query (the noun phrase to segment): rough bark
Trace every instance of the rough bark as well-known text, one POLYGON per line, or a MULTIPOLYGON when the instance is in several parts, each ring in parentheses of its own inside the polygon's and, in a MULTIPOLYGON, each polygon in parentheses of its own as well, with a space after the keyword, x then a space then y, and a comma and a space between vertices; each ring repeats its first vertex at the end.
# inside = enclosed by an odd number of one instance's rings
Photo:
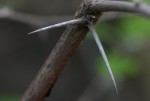
MULTIPOLYGON (((71 25, 67 27, 65 31, 62 35, 60 39, 45 62, 38 73, 36 78, 33 81, 22 97, 20 101, 44 101, 45 98, 50 89, 50 92, 52 88, 58 78, 62 72, 66 65, 69 61, 79 46, 85 37, 88 31, 88 28, 86 27, 86 23, 82 23, 82 24, 71 25)), ((101 12, 96 10, 94 10, 93 3, 97 2, 97 0, 84 0, 81 5, 80 9, 76 12, 75 17, 75 18, 79 18, 81 17, 86 18, 90 20, 94 23, 97 21, 101 14, 101 12), (90 16, 95 16, 91 18, 90 16)))

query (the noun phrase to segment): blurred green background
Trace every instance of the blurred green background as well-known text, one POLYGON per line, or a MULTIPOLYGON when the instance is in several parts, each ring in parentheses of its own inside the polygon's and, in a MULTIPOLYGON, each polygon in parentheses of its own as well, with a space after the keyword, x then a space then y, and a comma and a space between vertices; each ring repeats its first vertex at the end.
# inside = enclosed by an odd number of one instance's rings
MULTIPOLYGON (((139 15, 136 15, 124 13, 111 13, 113 12, 104 14, 100 20, 95 26, 103 45, 117 82, 119 93, 117 96, 109 75, 103 60, 101 56, 91 33, 89 33, 84 41, 77 51, 70 63, 69 63, 54 87, 52 91, 51 96, 46 99, 46 101, 89 101, 146 101, 150 101, 150 86, 150 81, 150 20, 139 15)), ((62 34, 65 28, 54 29, 34 34, 29 36, 27 33, 39 28, 56 23, 72 19, 75 12, 78 8, 82 0, 14 0, 0 0, 0 60, 0 101, 18 101, 24 92, 31 82, 35 77, 38 71, 57 42, 59 38, 62 34)), ((143 2, 150 4, 148 0, 143 2)))

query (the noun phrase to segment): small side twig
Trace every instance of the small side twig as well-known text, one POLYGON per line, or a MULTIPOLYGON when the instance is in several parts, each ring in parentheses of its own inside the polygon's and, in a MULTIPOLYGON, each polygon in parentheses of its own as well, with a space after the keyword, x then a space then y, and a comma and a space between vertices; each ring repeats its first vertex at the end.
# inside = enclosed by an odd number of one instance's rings
POLYGON ((49 24, 61 22, 66 20, 71 19, 74 17, 69 15, 64 15, 56 16, 58 15, 48 16, 42 16, 29 14, 17 11, 15 11, 11 9, 6 6, 2 6, 0 9, 0 18, 8 18, 8 19, 24 23, 32 25, 41 26, 49 24))
POLYGON ((146 4, 139 2, 134 2, 118 1, 113 1, 103 0, 99 0, 93 4, 95 10, 100 10, 102 12, 109 12, 111 11, 116 12, 114 11, 121 12, 125 12, 139 14, 146 17, 150 18, 150 6, 146 4))

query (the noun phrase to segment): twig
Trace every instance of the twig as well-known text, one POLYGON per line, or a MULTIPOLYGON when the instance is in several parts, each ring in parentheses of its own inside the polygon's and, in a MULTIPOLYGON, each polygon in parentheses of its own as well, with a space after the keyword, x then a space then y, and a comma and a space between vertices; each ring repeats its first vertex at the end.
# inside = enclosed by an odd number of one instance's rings
MULTIPOLYGON (((0 8, 0 18, 8 18, 8 19, 24 23, 31 25, 35 25, 40 27, 46 25, 60 22, 68 20, 73 18, 73 16, 69 15, 56 15, 46 16, 42 16, 30 14, 25 13, 12 10, 6 6, 4 6, 0 8)), ((103 21, 107 21, 115 19, 119 17, 118 15, 120 14, 116 13, 110 13, 105 16, 105 13, 100 20, 101 22, 103 21)))
POLYGON ((55 23, 61 22, 66 20, 71 19, 74 17, 72 16, 66 15, 62 15, 56 16, 58 15, 48 16, 42 16, 29 14, 16 11, 12 10, 9 8, 5 6, 4 6, 0 8, 0 18, 8 18, 8 19, 24 23, 32 25, 41 26, 42 26, 55 23))
MULTIPOLYGON (((93 0, 96 1, 92 3, 93 7, 93 10, 101 11, 101 12, 116 11, 125 12, 136 13, 150 18, 150 6, 147 5, 139 2, 132 2, 116 1, 103 1, 99 0, 101 1, 93 0)), ((56 27, 54 26, 55 27, 49 26, 47 27, 45 27, 37 30, 30 33, 29 34, 35 33, 38 32, 49 29, 56 27)), ((66 25, 65 22, 63 22, 55 25, 58 27, 62 25, 66 25)), ((74 21, 66 21, 66 23, 70 24, 70 22, 76 22, 74 21)), ((75 19, 73 20, 77 20, 79 19, 75 19)), ((80 22, 79 20, 78 22, 80 22)))
MULTIPOLYGON (((65 16, 67 15, 63 16, 62 15, 56 16, 42 16, 29 14, 16 11, 14 11, 5 6, 3 6, 0 10, 0 18, 9 18, 9 19, 21 22, 26 23, 31 25, 42 26, 49 24, 55 23, 67 20, 72 18, 72 16, 65 16)), ((117 1, 111 1, 103 0, 105 1, 99 0, 94 0, 98 2, 93 3, 93 7, 95 7, 92 9, 98 10, 102 12, 116 11, 123 12, 135 13, 139 14, 143 16, 150 17, 150 6, 149 6, 146 4, 139 2, 133 2, 117 1)), ((104 21, 106 21, 112 18, 108 17, 108 18, 104 18, 104 21)), ((103 22, 103 19, 102 20, 103 22)))
POLYGON ((100 0, 96 0, 98 1, 94 3, 96 4, 93 4, 95 10, 100 10, 101 12, 105 12, 114 11, 112 12, 116 11, 123 12, 134 13, 139 14, 146 17, 150 18, 150 6, 146 4, 139 2, 134 2, 118 1, 114 1, 100 0))

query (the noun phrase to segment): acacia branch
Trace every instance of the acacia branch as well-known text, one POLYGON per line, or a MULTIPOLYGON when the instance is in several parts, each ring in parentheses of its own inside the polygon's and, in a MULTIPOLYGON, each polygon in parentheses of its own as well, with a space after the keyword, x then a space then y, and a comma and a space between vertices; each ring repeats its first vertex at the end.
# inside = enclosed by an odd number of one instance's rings
MULTIPOLYGON (((59 77, 67 63, 68 63, 72 56, 75 52, 85 37, 88 31, 88 29, 85 25, 88 23, 79 23, 81 24, 76 24, 68 26, 53 50, 40 70, 37 76, 33 81, 22 97, 20 101, 44 101, 45 98, 49 90, 51 91, 51 90, 57 79, 59 77)), ((142 4, 138 4, 125 2, 115 1, 108 1, 88 0, 84 0, 82 4, 81 3, 81 8, 79 9, 75 15, 75 18, 81 18, 81 17, 85 18, 89 20, 93 23, 96 23, 101 15, 101 12, 112 11, 132 12, 145 15, 146 16, 150 17, 149 7, 146 6, 142 4), (92 16, 92 18, 89 17, 92 16)))
MULTIPOLYGON (((29 14, 16 11, 12 10, 5 6, 3 6, 2 8, 1 6, 0 13, 0 18, 6 18, 17 21, 29 24, 31 25, 42 26, 46 25, 63 21, 67 20, 72 18, 72 16, 68 15, 62 15, 56 16, 58 15, 50 16, 42 16, 29 14)), ((150 6, 149 6, 146 4, 138 2, 133 2, 117 1, 111 1, 103 0, 105 1, 100 0, 96 0, 94 1, 98 1, 93 4, 94 9, 103 12, 115 11, 124 12, 136 13, 147 17, 150 17, 150 6)), ((110 19, 113 19, 114 17, 114 15, 110 15, 109 17, 102 18, 101 21, 106 21, 110 19)), ((115 17, 117 17, 116 14, 115 17)))
MULTIPOLYGON (((0 18, 5 18, 15 21, 20 22, 31 25, 40 26, 38 27, 44 26, 50 24, 52 24, 68 20, 73 18, 73 16, 71 15, 56 15, 46 16, 42 16, 30 14, 25 13, 12 10, 6 6, 4 6, 0 8, 0 18)), ((118 15, 118 13, 110 13, 105 16, 102 16, 101 21, 107 21, 112 20, 118 18, 119 13, 118 15)))
MULTIPOLYGON (((26 91, 22 97, 20 101, 43 101, 45 98, 49 90, 51 90, 55 82, 60 75, 66 65, 79 46, 82 41, 85 37, 88 31, 88 29, 85 25, 85 23, 83 24, 77 24, 68 26, 64 33, 62 35, 60 39, 55 47, 52 51, 48 58, 40 70, 37 76, 26 91)), ((93 11, 92 8, 92 0, 88 0, 88 1, 85 0, 82 4, 80 9, 77 12, 75 18, 81 18, 81 17, 89 15, 89 13, 90 11, 90 14, 95 15, 95 18, 91 20, 94 24, 97 21, 101 13, 98 11, 93 11)))

